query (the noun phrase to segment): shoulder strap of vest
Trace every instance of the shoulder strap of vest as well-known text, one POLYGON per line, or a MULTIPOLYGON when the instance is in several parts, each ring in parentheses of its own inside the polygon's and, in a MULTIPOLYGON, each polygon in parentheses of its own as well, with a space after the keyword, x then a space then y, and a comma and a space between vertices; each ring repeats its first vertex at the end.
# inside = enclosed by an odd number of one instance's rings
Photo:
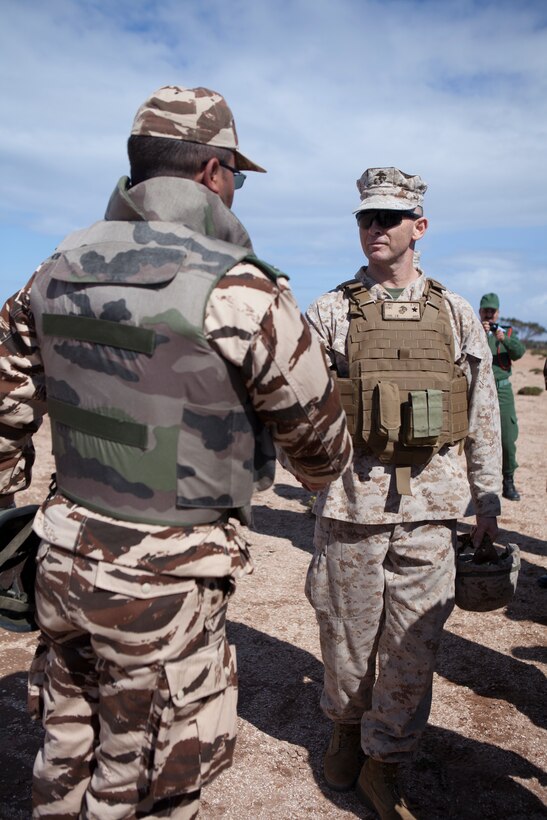
POLYGON ((364 286, 357 279, 353 278, 340 283, 336 288, 336 290, 346 290, 357 291, 360 289, 364 289, 364 286))
POLYGON ((445 288, 446 287, 436 280, 428 278, 424 289, 423 298, 425 299, 424 318, 429 321, 434 321, 437 316, 442 304, 445 288))
POLYGON ((350 304, 350 320, 358 317, 362 317, 366 318, 366 314, 368 310, 377 311, 376 302, 371 296, 368 290, 360 281, 353 279, 342 283, 336 287, 337 290, 343 290, 350 304))
POLYGON ((445 291, 446 291, 446 287, 441 283, 436 280, 428 278, 426 284, 424 291, 424 295, 429 298, 437 300, 438 299, 442 299, 445 291))
POLYGON ((260 259, 253 254, 249 254, 239 261, 244 262, 248 262, 252 264, 264 273, 275 282, 278 278, 284 278, 289 279, 288 275, 277 268, 260 259))

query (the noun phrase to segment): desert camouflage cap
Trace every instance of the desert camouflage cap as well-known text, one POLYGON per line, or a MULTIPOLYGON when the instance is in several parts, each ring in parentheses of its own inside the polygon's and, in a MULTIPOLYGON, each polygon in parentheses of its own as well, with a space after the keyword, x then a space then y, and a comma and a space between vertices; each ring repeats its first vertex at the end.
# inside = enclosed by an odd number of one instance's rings
POLYGON ((385 209, 390 210, 412 210, 422 205, 427 186, 419 175, 413 175, 407 174, 394 167, 368 168, 356 183, 361 197, 361 202, 359 206, 353 213, 358 213, 365 210, 385 209))
POLYGON ((233 115, 223 96, 216 92, 202 87, 188 89, 178 86, 164 86, 153 93, 139 108, 136 114, 131 131, 131 135, 154 136, 177 139, 229 149, 236 154, 236 165, 239 170, 265 172, 265 169, 254 163, 238 151, 238 139, 233 115))

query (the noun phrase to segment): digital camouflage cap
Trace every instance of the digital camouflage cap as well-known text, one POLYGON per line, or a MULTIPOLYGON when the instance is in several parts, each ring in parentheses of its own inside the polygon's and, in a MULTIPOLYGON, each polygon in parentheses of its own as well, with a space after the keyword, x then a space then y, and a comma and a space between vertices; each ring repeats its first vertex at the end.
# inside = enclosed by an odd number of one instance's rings
POLYGON ((202 87, 188 89, 178 86, 164 86, 151 94, 149 98, 138 108, 130 134, 141 136, 155 136, 183 140, 232 150, 236 156, 236 165, 239 170, 265 172, 264 168, 254 163, 238 150, 238 139, 233 115, 223 96, 216 92, 202 87))
POLYGON ((423 205, 423 198, 428 187, 419 175, 410 175, 394 167, 368 168, 356 182, 361 198, 360 206, 352 213, 358 213, 365 210, 376 210, 380 209, 409 211, 423 205))

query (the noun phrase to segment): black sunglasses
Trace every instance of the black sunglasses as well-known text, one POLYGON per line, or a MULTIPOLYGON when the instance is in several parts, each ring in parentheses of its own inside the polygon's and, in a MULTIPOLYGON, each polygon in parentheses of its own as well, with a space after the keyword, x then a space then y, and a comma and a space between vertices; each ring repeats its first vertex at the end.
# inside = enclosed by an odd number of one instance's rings
POLYGON ((236 190, 242 187, 246 178, 246 175, 237 169, 219 160, 220 166, 227 169, 231 171, 234 177, 234 187, 236 190))
POLYGON ((356 215, 359 226, 365 229, 369 229, 374 221, 383 229, 385 229, 400 225, 404 218, 408 218, 416 221, 422 215, 407 211, 385 210, 368 210, 360 212, 356 215))

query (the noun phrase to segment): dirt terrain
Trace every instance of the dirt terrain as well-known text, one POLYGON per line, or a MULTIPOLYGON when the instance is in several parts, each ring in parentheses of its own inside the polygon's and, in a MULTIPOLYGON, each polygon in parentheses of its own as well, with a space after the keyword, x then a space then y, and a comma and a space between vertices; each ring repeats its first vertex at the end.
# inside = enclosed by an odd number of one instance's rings
MULTIPOLYGON (((481 614, 455 610, 447 624, 438 661, 430 723, 416 758, 403 772, 423 820, 498 818, 536 820, 547 817, 546 670, 547 589, 539 587, 536 580, 547 571, 546 483, 547 479, 547 392, 537 396, 517 396, 520 431, 516 484, 522 495, 520 503, 503 500, 499 544, 517 543, 521 550, 522 565, 516 596, 507 609, 481 614)), ((240 680, 240 729, 233 768, 203 791, 202 819, 231 818, 235 820, 326 818, 333 820, 370 817, 352 793, 339 795, 328 790, 321 776, 322 755, 330 733, 330 725, 319 709, 322 675, 317 629, 312 611, 303 594, 305 574, 312 551, 313 516, 308 508, 309 494, 279 467, 273 488, 254 498, 254 530, 249 533, 256 572, 242 581, 230 606, 229 640, 237 645, 240 680)), ((41 740, 41 728, 29 720, 26 713, 26 674, 35 642, 35 634, 19 635, 0 630, 0 819, 30 818, 30 785, 33 760, 41 740)), ((18 505, 44 499, 51 470, 48 424, 37 435, 38 457, 32 489, 18 497, 18 505)), ((515 392, 524 385, 543 385, 543 376, 532 371, 543 366, 543 360, 528 353, 516 365, 513 380, 515 392)), ((461 532, 469 529, 471 518, 461 522, 461 532)))

